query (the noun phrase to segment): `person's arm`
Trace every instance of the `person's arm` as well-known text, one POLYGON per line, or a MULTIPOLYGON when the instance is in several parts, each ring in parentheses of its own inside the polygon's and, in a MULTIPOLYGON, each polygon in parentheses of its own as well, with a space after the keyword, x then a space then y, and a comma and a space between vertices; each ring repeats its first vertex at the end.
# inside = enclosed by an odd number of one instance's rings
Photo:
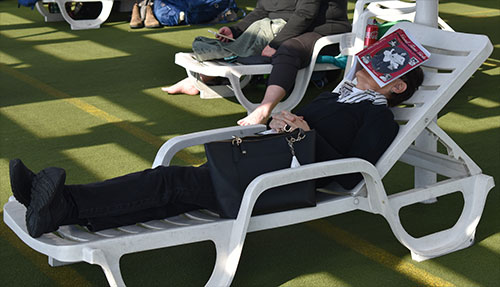
MULTIPOLYGON (((384 110, 384 112, 376 113, 372 113, 368 115, 353 141, 351 146, 345 157, 346 158, 352 157, 364 159, 375 165, 379 159, 391 144, 399 130, 399 125, 394 121, 392 113, 388 110, 384 110)), ((335 181, 347 189, 352 189, 361 181, 362 177, 360 173, 335 176, 335 181)))
POLYGON ((319 9, 321 2, 320 0, 299 0, 296 6, 295 10, 293 14, 288 20, 286 24, 283 28, 270 43, 269 46, 272 48, 277 49, 284 41, 302 34, 308 30, 314 21, 319 9))
MULTIPOLYGON (((265 10, 262 6, 259 1, 256 6, 256 7, 253 11, 249 13, 241 20, 237 23, 229 27, 229 28, 232 32, 234 38, 236 38, 240 36, 250 25, 259 20, 268 17, 269 12, 265 10)), ((266 1, 268 0, 263 0, 266 1)))

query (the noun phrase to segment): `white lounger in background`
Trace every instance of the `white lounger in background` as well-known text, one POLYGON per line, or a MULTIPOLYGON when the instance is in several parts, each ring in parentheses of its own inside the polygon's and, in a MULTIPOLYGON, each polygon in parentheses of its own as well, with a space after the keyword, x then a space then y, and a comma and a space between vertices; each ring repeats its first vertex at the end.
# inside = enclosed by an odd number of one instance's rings
MULTIPOLYGON (((299 104, 305 94, 313 72, 340 69, 333 64, 321 63, 315 63, 321 49, 328 45, 339 44, 341 52, 346 55, 353 55, 363 49, 365 29, 369 17, 376 17, 381 20, 387 21, 406 20, 413 21, 415 14, 415 2, 388 0, 358 0, 354 12, 352 32, 336 35, 324 36, 316 42, 312 55, 311 62, 307 67, 300 70, 296 76, 294 89, 285 100, 279 103, 273 110, 273 115, 284 110, 291 110, 299 104)), ((175 63, 185 68, 188 76, 195 80, 195 85, 200 91, 200 98, 207 99, 235 96, 239 103, 246 109, 249 115, 259 104, 249 101, 242 90, 249 82, 254 75, 265 75, 271 73, 272 64, 252 65, 246 65, 218 60, 200 62, 195 58, 193 53, 181 52, 175 55, 175 63), (199 74, 210 76, 223 77, 229 79, 231 85, 224 85, 208 86, 199 80, 199 74)), ((442 29, 453 31, 443 20, 438 18, 442 29)), ((350 56, 346 66, 350 66, 352 57, 350 56)))
MULTIPOLYGON (((358 7, 358 11, 364 5, 368 4, 365 9, 370 11, 380 19, 387 21, 392 21, 407 20, 413 22, 415 17, 416 11, 416 5, 415 0, 409 1, 385 0, 363 0, 355 2, 358 7), (391 13, 387 13, 388 10, 391 13)), ((449 31, 454 31, 444 20, 438 17, 438 24, 441 29, 449 31)))
MULTIPOLYGON (((363 160, 354 158, 322 162, 264 174, 253 180, 247 188, 237 218, 233 220, 221 219, 207 211, 197 211, 165 219, 93 233, 76 226, 65 226, 54 232, 35 239, 28 235, 25 224, 25 207, 12 198, 4 207, 4 221, 22 241, 35 250, 48 256, 52 266, 80 261, 101 265, 111 286, 124 285, 119 266, 120 257, 124 254, 208 240, 215 242, 217 255, 214 270, 206 286, 229 286, 236 272, 247 233, 295 224, 356 210, 384 216, 397 239, 410 250, 413 259, 419 261, 443 255, 470 246, 474 241, 475 230, 480 220, 488 192, 494 185, 493 177, 484 174, 468 155, 432 120, 488 57, 494 48, 486 36, 445 31, 410 23, 401 23, 394 26, 405 28, 432 53, 430 60, 424 64, 425 79, 423 85, 403 107, 393 108, 396 119, 402 123, 397 137, 375 166, 363 160), (310 179, 353 172, 361 172, 365 179, 352 190, 340 196, 320 192, 317 206, 251 217, 254 204, 260 194, 273 187, 310 179), (453 227, 418 238, 414 238, 406 232, 399 219, 399 210, 403 207, 456 192, 462 194, 464 200, 463 211, 453 227), (434 172, 446 178, 432 185, 394 193, 385 191, 382 179, 397 161, 434 172), (432 133, 446 148, 446 154, 421 149, 412 144, 421 133, 432 133)), ((166 142, 157 153, 153 166, 169 165, 172 158, 178 151, 187 147, 215 140, 227 139, 234 135, 244 136, 266 129, 262 124, 248 127, 232 127, 200 132, 176 137, 166 142)))
MULTIPOLYGON (((270 73, 272 68, 272 64, 249 65, 245 65, 237 63, 230 63, 223 61, 207 61, 201 62, 195 59, 193 53, 186 53, 184 52, 175 54, 175 63, 185 68, 188 76, 194 79, 197 87, 200 91, 200 97, 204 99, 236 96, 241 105, 246 109, 248 113, 252 112, 258 105, 249 101, 243 93, 242 89, 250 80, 252 75, 265 75, 270 73), (230 82, 230 86, 208 86, 198 79, 199 74, 210 76, 215 76, 228 78, 230 82)), ((332 64, 324 63, 317 64, 315 63, 321 49, 328 45, 340 43, 342 38, 349 34, 339 34, 320 38, 316 43, 313 52, 311 63, 308 67, 300 70, 295 80, 295 85, 293 90, 289 96, 275 107, 274 112, 276 113, 283 110, 292 110, 300 101, 304 95, 308 86, 313 71, 320 71, 335 70, 339 68, 332 64)))
MULTIPOLYGON (((65 21, 70 25, 72 30, 93 29, 100 28, 100 25, 106 21, 110 14, 115 0, 80 0, 76 1, 72 0, 41 0, 36 3, 36 7, 39 12, 44 18, 45 22, 52 22, 65 21), (64 7, 66 3, 71 3, 74 2, 102 2, 102 10, 96 19, 72 19, 64 7), (43 5, 49 3, 55 3, 59 6, 60 13, 53 13, 49 12, 45 5, 43 5)), ((119 11, 124 12, 132 11, 132 7, 135 2, 134 0, 119 0, 119 11)))

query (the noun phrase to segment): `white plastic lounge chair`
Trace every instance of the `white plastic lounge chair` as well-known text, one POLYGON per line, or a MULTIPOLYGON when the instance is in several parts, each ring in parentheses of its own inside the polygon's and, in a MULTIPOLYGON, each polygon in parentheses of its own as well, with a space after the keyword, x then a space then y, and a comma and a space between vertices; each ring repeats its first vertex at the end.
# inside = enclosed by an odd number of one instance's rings
MULTIPOLYGON (((191 212, 184 215, 93 233, 75 226, 63 226, 56 232, 34 239, 28 235, 25 224, 25 208, 12 198, 4 207, 4 221, 22 241, 35 250, 49 256, 49 264, 56 265, 82 261, 100 265, 103 269, 110 285, 124 285, 119 268, 119 260, 122 255, 135 252, 207 240, 215 242, 217 254, 215 268, 206 286, 229 286, 236 271, 246 235, 250 232, 280 227, 326 217, 354 210, 360 210, 384 216, 398 240, 410 250, 413 259, 419 261, 443 255, 473 245, 475 231, 480 219, 488 192, 494 185, 493 177, 482 174, 481 170, 463 150, 432 120, 492 52, 492 45, 486 36, 451 32, 409 23, 400 23, 395 26, 405 28, 432 53, 430 60, 424 64, 425 79, 423 85, 405 106, 394 108, 395 117, 403 123, 397 137, 375 166, 363 160, 354 158, 322 162, 269 173, 256 177, 247 188, 237 218, 233 220, 223 219, 204 211, 191 212), (353 189, 340 195, 321 193, 317 206, 251 217, 254 204, 260 194, 270 188, 304 180, 360 171, 365 179, 353 189), (415 239, 405 231, 399 219, 398 212, 402 207, 455 192, 463 194, 464 204, 462 213, 455 225, 448 229, 415 239), (381 180, 398 160, 413 166, 433 171, 448 178, 430 186, 412 189, 388 195, 381 180), (422 132, 430 132, 447 148, 446 154, 423 150, 412 144, 422 132)), ((227 139, 234 135, 244 136, 266 129, 263 125, 245 127, 231 127, 179 136, 168 141, 158 151, 153 166, 168 165, 175 154, 184 148, 215 140, 227 139)))
MULTIPOLYGON (((353 16, 353 21, 357 20, 357 19, 363 11, 368 10, 379 19, 387 21, 392 21, 407 20, 413 22, 415 17, 416 7, 416 0, 409 1, 387 0, 358 0, 356 3, 355 13, 353 16)), ((440 28, 444 30, 450 31, 454 31, 444 20, 438 17, 438 23, 440 28)))
MULTIPOLYGON (((259 105, 249 101, 242 92, 242 88, 249 82, 252 76, 269 74, 272 68, 272 64, 249 65, 245 65, 237 63, 230 63, 222 61, 208 61, 200 62, 194 58, 193 53, 180 52, 175 55, 175 63, 185 68, 188 76, 195 80, 195 85, 200 91, 200 97, 205 99, 235 96, 242 106, 250 113, 259 105), (199 80, 199 74, 228 78, 230 82, 230 86, 223 85, 219 86, 208 86, 199 80)), ((320 38, 316 43, 314 48, 311 62, 308 67, 301 69, 296 77, 295 83, 295 87, 286 100, 282 101, 275 107, 274 112, 293 109, 300 101, 305 93, 313 71, 320 71, 335 70, 339 68, 332 64, 324 63, 315 63, 321 49, 328 45, 340 43, 345 34, 339 34, 320 38)))
MULTIPOLYGON (((76 1, 72 0, 41 0, 36 3, 36 7, 39 12, 44 18, 45 22, 52 22, 65 21, 70 25, 72 30, 93 29, 100 28, 100 25, 106 21, 110 14, 113 6, 114 0, 80 0, 76 1), (102 9, 100 13, 97 18, 93 19, 72 19, 64 7, 66 3, 70 3, 73 2, 102 2, 102 9), (48 3, 55 3, 59 6, 60 13, 50 13, 44 5, 48 3)), ((131 0, 120 0, 120 11, 131 11, 132 6, 134 2, 131 0)))

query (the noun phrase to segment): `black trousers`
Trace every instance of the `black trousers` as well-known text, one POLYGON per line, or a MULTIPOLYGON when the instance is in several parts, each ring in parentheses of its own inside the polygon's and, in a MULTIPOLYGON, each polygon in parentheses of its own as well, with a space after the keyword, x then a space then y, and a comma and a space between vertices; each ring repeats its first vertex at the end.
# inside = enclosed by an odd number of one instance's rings
POLYGON ((214 190, 208 169, 204 166, 196 167, 183 167, 177 166, 165 167, 161 166, 154 169, 149 169, 100 182, 82 185, 66 185, 65 190, 71 197, 76 208, 75 217, 72 222, 87 226, 90 230, 95 231, 157 219, 161 219, 192 210, 201 209, 208 209, 217 213, 214 190))
MULTIPOLYGON (((268 85, 277 85, 283 88, 288 93, 293 88, 298 70, 303 68, 310 64, 310 62, 314 46, 317 40, 324 35, 314 32, 307 32, 298 36, 285 41, 281 44, 272 58, 272 63, 273 67, 268 80, 268 85)), ((339 51, 338 45, 331 45, 324 48, 320 53, 334 56, 338 55, 339 51)))

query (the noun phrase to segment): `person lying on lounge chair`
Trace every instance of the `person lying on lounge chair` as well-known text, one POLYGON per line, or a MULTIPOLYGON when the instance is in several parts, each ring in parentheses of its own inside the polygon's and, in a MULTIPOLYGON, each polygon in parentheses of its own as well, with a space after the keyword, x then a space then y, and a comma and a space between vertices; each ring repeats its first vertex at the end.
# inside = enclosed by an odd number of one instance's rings
MULTIPOLYGON (((347 32, 352 29, 347 17, 347 0, 290 0, 268 1, 260 0, 257 4, 256 8, 241 21, 230 27, 222 27, 218 32, 230 38, 240 38, 251 25, 257 21, 266 18, 277 20, 286 21, 286 23, 274 37, 258 48, 260 55, 270 58, 273 67, 267 83, 267 88, 262 102, 254 111, 236 123, 241 126, 265 123, 276 105, 292 90, 294 82, 289 79, 295 79, 298 70, 309 65, 315 42, 323 36, 347 32)), ((172 86, 161 89, 171 94, 182 93, 194 95, 199 93, 192 79, 186 78, 172 86)), ((338 45, 327 46, 327 53, 334 56, 339 53, 338 45)), ((203 81, 208 81, 214 78, 203 75, 199 75, 203 81)), ((222 42, 229 40, 219 37, 222 42)), ((259 41, 251 41, 253 45, 259 41)), ((195 53, 197 49, 193 46, 195 53)))
MULTIPOLYGON (((9 164, 11 188, 15 199, 27 207, 26 216, 27 230, 32 237, 38 237, 45 233, 55 231, 62 225, 77 224, 84 226, 93 231, 164 218, 197 209, 207 209, 217 213, 225 219, 229 216, 220 212, 217 186, 213 186, 208 167, 162 166, 126 175, 101 182, 79 185, 65 185, 66 175, 64 169, 55 167, 46 168, 36 174, 30 170, 18 159, 12 159, 9 164)), ((283 112, 272 119, 269 124, 270 128, 279 131, 287 131, 299 128, 305 130, 316 129, 316 161, 324 161, 352 157, 358 157, 375 164, 397 135, 399 127, 388 107, 397 105, 406 100, 416 91, 423 81, 423 71, 418 67, 381 88, 364 69, 356 73, 357 83, 346 82, 340 90, 340 94, 327 92, 322 94, 295 114, 283 112)), ((317 187, 321 187, 334 180, 347 189, 352 189, 361 179, 361 174, 350 174, 317 180, 317 187)))

